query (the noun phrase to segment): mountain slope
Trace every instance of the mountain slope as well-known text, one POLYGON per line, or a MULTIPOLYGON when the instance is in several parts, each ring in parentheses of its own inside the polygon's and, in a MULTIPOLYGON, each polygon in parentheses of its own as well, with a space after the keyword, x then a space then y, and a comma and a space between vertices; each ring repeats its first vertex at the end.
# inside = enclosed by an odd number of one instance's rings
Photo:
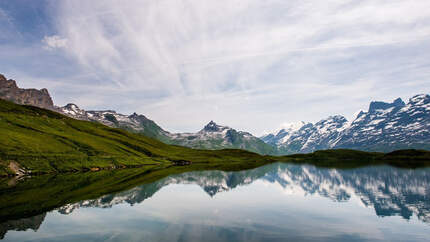
POLYGON ((154 139, 122 130, 109 127, 98 123, 78 120, 70 118, 55 112, 31 106, 22 106, 0 99, 0 129, 1 133, 0 140, 0 175, 11 173, 14 166, 26 171, 39 172, 57 172, 83 170, 93 168, 101 169, 105 167, 109 169, 124 166, 132 166, 148 164, 170 163, 174 162, 185 163, 198 163, 203 162, 208 165, 231 164, 244 165, 248 163, 268 162, 274 158, 260 156, 254 153, 237 150, 205 151, 176 146, 168 145, 154 139))
POLYGON ((80 109, 77 105, 70 103, 63 107, 58 108, 60 112, 72 118, 91 121, 98 122, 111 127, 120 128, 126 130, 130 132, 142 134, 148 137, 154 138, 161 141, 166 143, 169 139, 168 132, 164 130, 153 121, 149 119, 143 115, 139 115, 135 113, 131 115, 120 114, 112 110, 96 111, 87 111, 80 109))

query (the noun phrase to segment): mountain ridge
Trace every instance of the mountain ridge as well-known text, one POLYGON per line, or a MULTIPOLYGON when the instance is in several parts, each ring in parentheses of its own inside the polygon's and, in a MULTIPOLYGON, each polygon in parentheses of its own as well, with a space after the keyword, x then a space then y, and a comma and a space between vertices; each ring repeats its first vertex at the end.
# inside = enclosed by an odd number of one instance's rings
POLYGON ((227 126, 218 125, 212 120, 199 131, 195 133, 170 133, 145 116, 135 113, 128 115, 120 114, 113 110, 95 110, 87 111, 79 108, 76 104, 70 103, 62 107, 55 106, 47 89, 20 89, 14 80, 8 80, 0 73, 0 98, 20 104, 30 105, 55 111, 75 119, 96 122, 115 128, 119 128, 153 138, 168 144, 178 145, 198 149, 205 149, 214 150, 230 148, 235 149, 243 149, 265 155, 284 155, 298 153, 308 153, 318 150, 343 148, 370 151, 390 152, 399 149, 430 149, 430 96, 426 94, 414 95, 406 104, 400 97, 390 103, 379 101, 371 101, 367 112, 361 111, 354 120, 350 121, 340 115, 333 115, 314 123, 301 122, 290 124, 278 131, 258 138, 247 132, 236 130, 227 126))
POLYGON ((284 136, 282 130, 260 137, 263 141, 276 146, 281 154, 298 153, 309 153, 317 150, 330 149, 353 149, 367 151, 390 152, 399 149, 407 149, 411 148, 420 149, 430 149, 430 95, 426 94, 418 94, 409 99, 408 104, 399 98, 390 103, 378 101, 371 102, 367 112, 361 111, 354 120, 349 121, 344 117, 340 115, 331 116, 314 124, 310 123, 303 126, 299 129, 290 133, 287 140, 283 140, 284 136))

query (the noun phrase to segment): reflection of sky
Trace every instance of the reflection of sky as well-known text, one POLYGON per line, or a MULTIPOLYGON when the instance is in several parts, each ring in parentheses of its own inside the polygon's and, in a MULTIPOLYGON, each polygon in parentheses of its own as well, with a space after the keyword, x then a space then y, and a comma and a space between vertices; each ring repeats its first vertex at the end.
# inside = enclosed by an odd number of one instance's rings
POLYGON ((5 241, 23 241, 30 239, 41 241, 59 240, 64 241, 88 240, 93 241, 206 241, 286 241, 284 239, 317 241, 322 240, 354 241, 358 240, 417 241, 424 241, 430 231, 430 227, 414 218, 407 221, 398 216, 388 217, 376 217, 373 208, 365 208, 355 195, 347 202, 339 203, 318 195, 304 195, 300 193, 289 194, 284 192, 280 186, 275 183, 269 183, 258 180, 250 185, 238 187, 231 191, 220 193, 211 198, 198 185, 169 185, 163 188, 152 197, 137 205, 120 204, 109 209, 93 208, 81 208, 68 215, 62 215, 56 212, 49 213, 37 233, 30 230, 23 232, 8 231, 5 241))

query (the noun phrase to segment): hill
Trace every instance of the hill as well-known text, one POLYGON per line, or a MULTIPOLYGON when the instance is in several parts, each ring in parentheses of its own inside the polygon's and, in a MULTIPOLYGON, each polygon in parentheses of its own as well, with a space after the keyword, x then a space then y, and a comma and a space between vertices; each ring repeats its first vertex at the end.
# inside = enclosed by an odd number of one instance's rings
POLYGON ((157 140, 123 130, 109 127, 98 123, 73 119, 52 111, 32 106, 19 105, 0 99, 0 129, 1 133, 0 140, 0 174, 4 175, 18 172, 27 173, 36 173, 78 171, 92 169, 112 169, 120 167, 156 164, 178 164, 203 163, 213 166, 225 164, 232 165, 236 164, 241 165, 258 162, 264 163, 274 159, 249 152, 240 150, 205 151, 165 144, 157 140))

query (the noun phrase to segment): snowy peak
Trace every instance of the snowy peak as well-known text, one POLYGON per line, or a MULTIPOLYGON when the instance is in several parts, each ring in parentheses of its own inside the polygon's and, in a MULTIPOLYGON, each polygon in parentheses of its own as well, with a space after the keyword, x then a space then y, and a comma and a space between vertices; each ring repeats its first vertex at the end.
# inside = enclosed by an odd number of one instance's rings
POLYGON ((217 125, 214 121, 211 120, 201 131, 202 132, 218 132, 222 131, 226 129, 230 129, 229 127, 217 125))
POLYGON ((281 133, 290 133, 298 130, 306 124, 304 121, 299 121, 301 122, 286 123, 282 124, 282 129, 279 131, 278 131, 277 135, 281 133))
POLYGON ((400 107, 400 108, 404 106, 405 106, 405 104, 401 98, 398 98, 391 103, 382 102, 378 101, 374 101, 370 103, 369 108, 369 113, 374 112, 378 110, 386 110, 391 108, 400 107))
POLYGON ((274 145, 278 145, 278 144, 286 142, 291 136, 293 134, 304 126, 308 124, 303 121, 299 121, 301 122, 285 123, 281 125, 282 128, 278 131, 264 135, 265 136, 259 137, 265 142, 274 145))
POLYGON ((72 103, 70 103, 62 107, 60 107, 60 111, 64 114, 73 118, 81 119, 85 119, 85 121, 88 117, 86 111, 81 109, 76 105, 72 103))
POLYGON ((169 134, 170 139, 169 143, 198 149, 208 149, 212 150, 232 148, 237 149, 242 149, 262 154, 274 154, 276 149, 260 140, 260 139, 247 132, 236 130, 227 126, 222 126, 217 124, 213 121, 210 121, 203 129, 196 133, 183 133, 169 134))
POLYGON ((326 119, 324 119, 316 123, 315 126, 320 129, 328 129, 326 130, 337 129, 343 127, 348 121, 346 118, 340 115, 336 115, 334 116, 330 116, 326 119))
POLYGON ((430 101, 430 95, 426 94, 418 94, 420 95, 416 95, 409 99, 409 103, 407 104, 418 106, 425 105, 429 103, 430 101))

